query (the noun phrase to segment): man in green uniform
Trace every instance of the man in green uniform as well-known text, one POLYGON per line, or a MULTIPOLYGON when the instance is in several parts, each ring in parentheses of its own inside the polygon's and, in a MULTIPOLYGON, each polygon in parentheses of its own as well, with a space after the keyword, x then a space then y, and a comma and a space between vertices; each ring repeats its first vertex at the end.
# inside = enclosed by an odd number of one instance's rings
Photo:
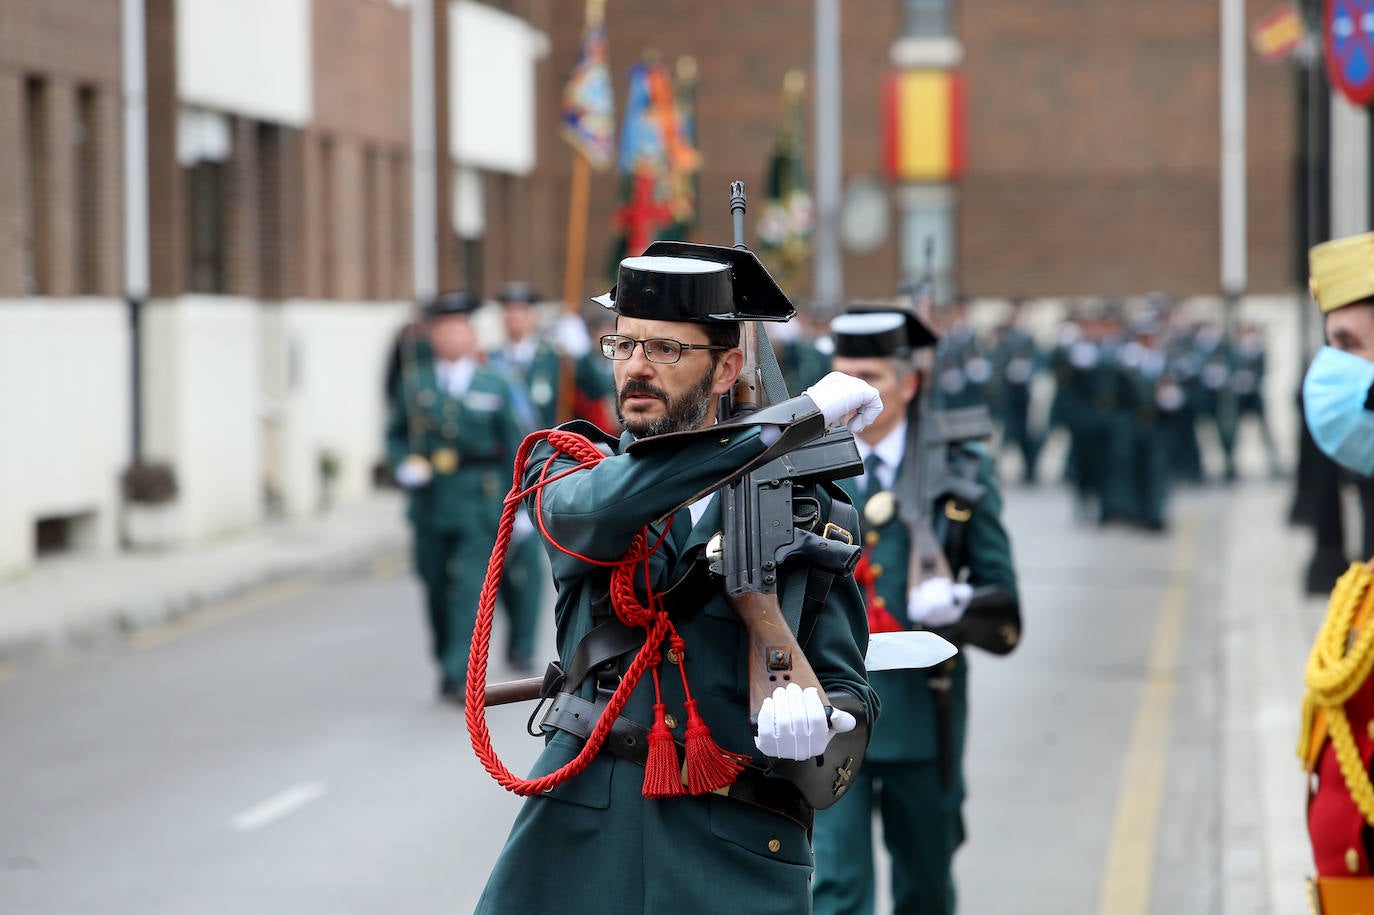
POLYGON ((415 569, 424 583, 433 654, 440 669, 440 696, 461 705, 479 592, 493 543, 512 461, 523 435, 511 409, 506 382, 483 363, 469 315, 480 303, 466 291, 441 294, 426 310, 425 345, 407 346, 398 375, 387 430, 387 455, 397 483, 409 491, 408 519, 413 527, 415 569))
MULTIPOLYGON (((502 288, 499 298, 506 337, 505 344, 489 354, 488 363, 507 383, 513 409, 525 434, 557 425, 560 406, 571 410, 578 399, 597 400, 610 395, 610 388, 592 364, 591 343, 580 316, 562 315, 553 329, 558 345, 540 336, 537 293, 527 283, 511 282, 502 288), (575 390, 564 390, 564 360, 571 360, 570 374, 575 390)), ((507 662, 514 671, 525 673, 532 669, 547 572, 541 544, 525 518, 516 530, 507 560, 500 595, 511 626, 507 662)))
MULTIPOLYGON (((881 407, 876 391, 853 378, 833 374, 801 396, 717 426, 718 397, 730 391, 744 361, 739 346, 740 311, 769 320, 790 318, 794 309, 750 251, 662 241, 621 263, 616 288, 597 300, 617 313, 615 333, 601 338, 601 354, 613 361, 618 409, 625 431, 618 440, 576 421, 561 428, 587 436, 606 457, 588 468, 544 442, 531 453, 524 484, 555 477, 524 508, 538 512, 557 589, 557 641, 564 679, 542 722, 547 742, 530 778, 545 776, 576 757, 644 639, 644 632, 621 621, 622 596, 610 597, 608 563, 623 558, 646 525, 648 545, 658 544, 644 577, 663 602, 681 642, 651 660, 654 675, 640 679, 604 747, 578 775, 525 801, 477 908, 479 913, 635 913, 736 911, 796 915, 810 908, 811 808, 791 783, 767 772, 770 759, 808 760, 822 753, 833 735, 875 720, 877 708, 863 664, 867 638, 862 598, 851 576, 836 576, 822 595, 808 588, 809 564, 793 560, 778 566, 780 602, 785 609, 810 596, 821 600, 803 614, 802 648, 835 709, 827 721, 813 690, 780 689, 758 709, 749 708, 745 631, 708 564, 707 543, 723 529, 721 499, 709 491, 747 468, 793 448, 801 424, 865 426, 881 407), (692 745, 702 722, 725 751, 743 755, 746 766, 724 790, 664 797, 648 789, 645 746, 656 731, 692 745)), ((843 506, 817 491, 820 524, 843 506)))
MULTIPOLYGON (((861 508, 865 555, 856 576, 869 590, 869 620, 873 631, 929 627, 957 644, 973 644, 1001 654, 1011 650, 1019 639, 1019 613, 1009 539, 1000 522, 1001 501, 992 459, 955 432, 954 414, 922 414, 917 395, 923 380, 913 368, 913 352, 936 342, 934 333, 911 311, 852 309, 831 322, 836 346, 835 369, 872 383, 881 393, 884 409, 878 420, 857 435, 866 470, 864 477, 846 481, 861 508), (911 578, 911 569, 924 570, 930 548, 943 553, 948 573, 911 578), (923 497, 931 499, 923 507, 912 504, 923 497)), ((951 858, 965 837, 961 809, 965 793, 962 763, 966 729, 968 661, 963 653, 934 669, 873 672, 870 679, 884 706, 864 764, 844 802, 817 813, 815 840, 817 868, 814 897, 816 913, 873 913, 875 901, 872 815, 878 812, 891 859, 893 911, 902 915, 948 915, 956 910, 951 858)))
POLYGON ((1031 428, 1030 410, 1035 379, 1042 366, 1043 358, 1034 338, 1024 325, 1023 318, 1024 301, 1018 299, 1013 302, 1013 311, 1006 323, 999 327, 991 359, 996 380, 996 406, 1002 425, 1000 450, 1013 445, 1022 457, 1022 483, 1033 484, 1037 481, 1036 466, 1043 440, 1039 432, 1031 428))
POLYGON ((1183 397, 1166 375, 1167 357, 1160 343, 1161 326, 1151 315, 1135 322, 1131 339, 1124 343, 1117 352, 1117 414, 1113 417, 1111 445, 1104 477, 1101 511, 1101 523, 1126 523, 1159 533, 1165 529, 1165 511, 1169 474, 1166 430, 1162 422, 1161 398, 1172 405, 1183 397))
POLYGON ((1234 457, 1237 424, 1236 397, 1232 387, 1232 376, 1235 369, 1235 349, 1229 337, 1214 323, 1204 323, 1198 328, 1194 343, 1195 357, 1199 370, 1196 386, 1196 394, 1199 405, 1198 414, 1214 425, 1223 458, 1225 482, 1234 482, 1237 478, 1234 457))

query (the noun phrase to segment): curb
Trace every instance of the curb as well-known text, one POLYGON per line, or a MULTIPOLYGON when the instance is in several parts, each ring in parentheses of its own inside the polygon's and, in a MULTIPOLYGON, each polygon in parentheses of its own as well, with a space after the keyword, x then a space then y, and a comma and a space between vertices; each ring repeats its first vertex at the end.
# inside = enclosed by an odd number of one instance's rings
POLYGON ((90 650, 120 643, 135 632, 191 616, 222 603, 292 578, 313 573, 329 577, 349 578, 365 574, 371 563, 404 553, 407 543, 405 533, 398 531, 357 546, 319 556, 268 560, 249 570, 239 570, 224 577, 139 598, 134 602, 114 594, 106 605, 80 613, 79 618, 55 621, 43 628, 0 635, 0 664, 22 666, 61 652, 90 650))

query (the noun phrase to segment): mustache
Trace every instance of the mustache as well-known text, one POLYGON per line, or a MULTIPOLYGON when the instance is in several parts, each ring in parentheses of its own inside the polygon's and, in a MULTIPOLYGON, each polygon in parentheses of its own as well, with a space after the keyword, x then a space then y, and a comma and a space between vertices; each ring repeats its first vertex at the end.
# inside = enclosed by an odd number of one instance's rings
POLYGON ((633 379, 626 381, 618 393, 618 398, 622 403, 628 396, 645 395, 655 397, 665 402, 669 399, 666 391, 643 380, 633 379))

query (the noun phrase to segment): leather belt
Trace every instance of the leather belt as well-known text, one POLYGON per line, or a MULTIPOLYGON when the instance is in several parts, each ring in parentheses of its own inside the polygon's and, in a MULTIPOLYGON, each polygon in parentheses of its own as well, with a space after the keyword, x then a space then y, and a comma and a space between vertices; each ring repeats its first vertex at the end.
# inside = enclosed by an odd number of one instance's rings
POLYGON ((1374 913, 1374 877, 1365 876, 1353 877, 1318 877, 1308 879, 1309 904, 1312 915, 1357 915, 1374 913))
MULTIPOLYGON (((749 765, 739 773, 734 783, 716 793, 765 809, 789 819, 810 832, 814 814, 813 807, 790 782, 749 765)), ((541 723, 585 740, 589 737, 604 708, 605 703, 593 703, 562 691, 553 700, 541 723)), ((617 756, 643 766, 647 761, 649 728, 620 716, 613 723, 603 748, 617 756)), ((676 742, 680 752, 685 753, 685 748, 681 742, 676 742)))

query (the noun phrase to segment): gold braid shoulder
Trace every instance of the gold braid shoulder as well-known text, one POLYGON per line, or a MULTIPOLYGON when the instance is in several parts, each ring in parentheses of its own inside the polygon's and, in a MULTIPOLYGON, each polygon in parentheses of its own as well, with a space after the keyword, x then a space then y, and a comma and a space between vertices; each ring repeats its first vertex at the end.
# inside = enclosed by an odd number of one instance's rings
POLYGON ((1298 754, 1307 766, 1315 755, 1319 715, 1324 712, 1327 727, 1347 789, 1367 822, 1374 826, 1374 788, 1351 730, 1344 706, 1374 670, 1374 625, 1364 625, 1374 608, 1374 590, 1370 587, 1374 574, 1368 565, 1355 562, 1338 581, 1332 593, 1326 617, 1314 643, 1306 669, 1307 694, 1304 699, 1298 754))

